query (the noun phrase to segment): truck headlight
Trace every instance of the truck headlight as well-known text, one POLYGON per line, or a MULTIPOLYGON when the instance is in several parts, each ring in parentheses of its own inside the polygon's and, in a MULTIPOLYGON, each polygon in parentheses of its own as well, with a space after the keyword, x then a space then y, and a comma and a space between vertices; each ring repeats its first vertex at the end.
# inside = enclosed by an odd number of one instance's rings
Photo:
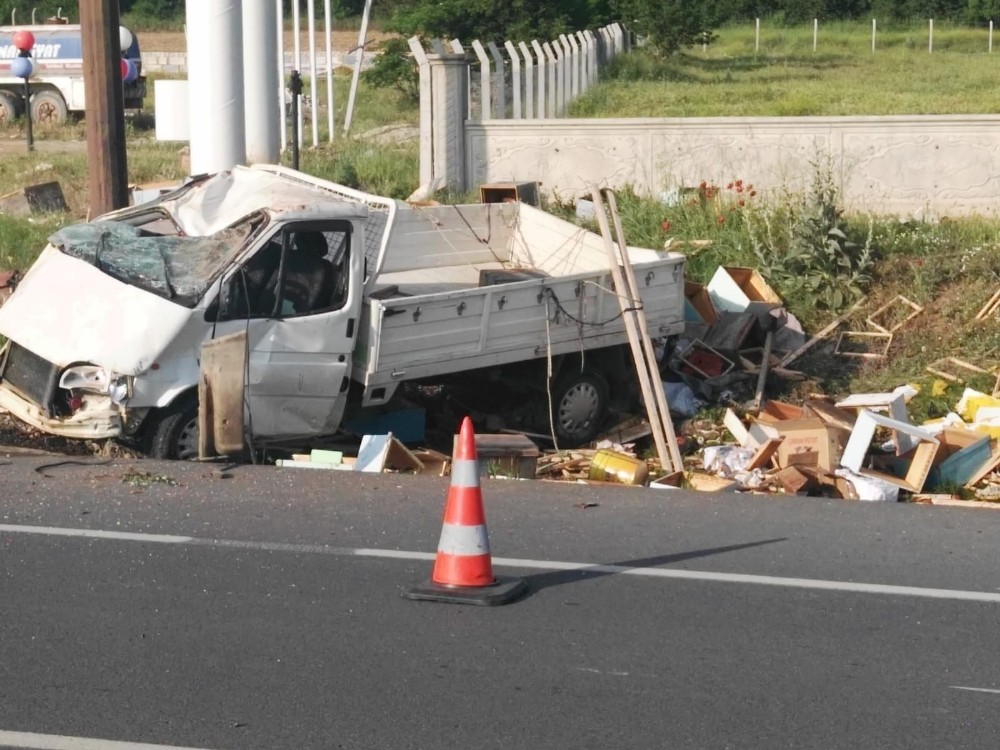
POLYGON ((114 403, 121 405, 128 400, 131 390, 131 379, 127 376, 116 375, 101 367, 90 365, 80 365, 71 367, 63 371, 59 381, 59 387, 65 390, 86 392, 109 396, 114 403))

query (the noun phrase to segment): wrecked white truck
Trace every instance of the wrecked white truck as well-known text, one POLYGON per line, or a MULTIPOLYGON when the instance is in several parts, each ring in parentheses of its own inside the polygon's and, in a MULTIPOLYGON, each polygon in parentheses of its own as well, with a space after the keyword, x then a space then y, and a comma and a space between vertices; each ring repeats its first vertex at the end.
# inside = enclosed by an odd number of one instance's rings
MULTIPOLYGON (((443 383, 457 378, 488 391, 499 385, 523 390, 525 402, 537 403, 546 433, 551 413, 557 438, 569 445, 589 440, 601 425, 609 397, 609 383, 633 383, 625 331, 602 237, 522 202, 422 207, 367 194, 281 167, 256 165, 195 180, 158 199, 58 231, 0 311, 0 333, 8 340, 0 355, 0 408, 46 433, 77 439, 128 438, 159 459, 197 457, 201 345, 232 333, 246 334, 242 429, 253 444, 289 442, 336 434, 347 416, 387 409, 401 384, 443 383)), ((670 336, 683 330, 683 255, 630 247, 651 336, 670 336)))

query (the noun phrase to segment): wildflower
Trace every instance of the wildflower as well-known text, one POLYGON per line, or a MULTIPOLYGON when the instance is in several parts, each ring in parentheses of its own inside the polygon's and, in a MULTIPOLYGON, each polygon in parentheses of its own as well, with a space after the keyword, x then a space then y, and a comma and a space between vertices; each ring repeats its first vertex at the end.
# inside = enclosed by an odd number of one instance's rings
POLYGON ((745 205, 745 201, 744 199, 740 199, 738 202, 738 206, 740 207, 744 207, 745 205))
POLYGON ((726 189, 728 190, 732 190, 734 186, 735 185, 731 182, 727 184, 726 189))
POLYGON ((752 197, 756 196, 757 192, 755 190, 751 190, 749 193, 750 197, 752 197))
POLYGON ((725 216, 720 214, 717 218, 717 223, 722 226, 725 222, 725 216))
POLYGON ((661 225, 661 229, 665 232, 669 232, 671 227, 671 225, 670 221, 663 221, 661 225))

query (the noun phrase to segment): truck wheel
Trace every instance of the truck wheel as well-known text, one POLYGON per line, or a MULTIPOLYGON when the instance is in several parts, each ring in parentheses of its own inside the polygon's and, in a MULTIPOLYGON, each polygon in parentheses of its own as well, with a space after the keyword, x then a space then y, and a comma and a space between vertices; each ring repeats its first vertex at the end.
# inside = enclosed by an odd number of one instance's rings
POLYGON ((608 387, 604 377, 596 371, 584 370, 565 375, 557 380, 552 390, 553 413, 556 436, 560 443, 570 447, 582 445, 593 439, 601 428, 607 405, 608 387))
POLYGON ((64 123, 68 116, 68 109, 64 99, 57 92, 49 91, 41 91, 31 97, 31 114, 33 122, 49 125, 58 125, 64 123))
POLYGON ((17 119, 20 113, 20 98, 10 92, 0 91, 0 124, 10 123, 17 119))
POLYGON ((147 433, 147 452, 150 457, 171 460, 192 460, 198 457, 199 430, 198 425, 198 399, 193 396, 181 397, 154 417, 156 421, 151 424, 147 433))

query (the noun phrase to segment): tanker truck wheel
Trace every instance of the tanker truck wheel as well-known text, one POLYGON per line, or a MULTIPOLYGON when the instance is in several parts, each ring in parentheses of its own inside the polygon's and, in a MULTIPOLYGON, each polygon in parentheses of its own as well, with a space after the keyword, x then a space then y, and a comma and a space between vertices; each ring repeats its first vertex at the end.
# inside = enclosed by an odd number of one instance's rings
POLYGON ((53 91, 41 91, 31 96, 31 114, 33 122, 48 125, 59 125, 65 122, 68 116, 68 108, 61 95, 53 91))
POLYGON ((20 114, 20 97, 6 91, 0 91, 0 124, 12 123, 20 114))

